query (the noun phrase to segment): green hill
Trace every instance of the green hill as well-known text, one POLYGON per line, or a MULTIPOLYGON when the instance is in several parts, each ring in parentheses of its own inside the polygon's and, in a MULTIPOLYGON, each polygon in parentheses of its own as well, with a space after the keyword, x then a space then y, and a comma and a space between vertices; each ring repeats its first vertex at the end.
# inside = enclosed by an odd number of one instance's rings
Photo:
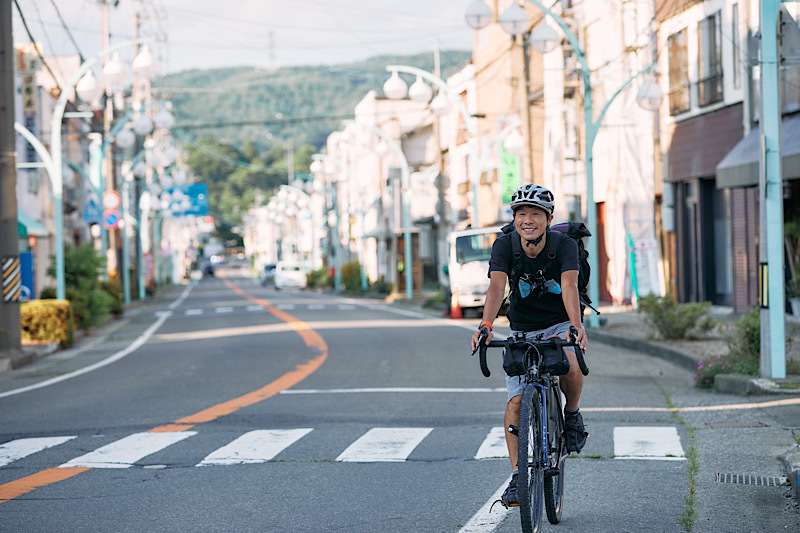
MULTIPOLYGON (((384 70, 387 64, 404 64, 432 71, 434 66, 432 53, 405 56, 380 56, 354 63, 326 66, 306 66, 284 67, 271 72, 247 67, 185 71, 158 78, 153 84, 154 98, 171 100, 176 121, 175 132, 177 136, 214 138, 220 142, 238 147, 249 141, 262 151, 292 139, 295 146, 310 144, 318 148, 323 144, 328 134, 337 129, 341 120, 352 116, 354 107, 371 88, 380 91, 389 74, 384 70)), ((440 56, 442 74, 445 78, 462 68, 472 57, 468 51, 443 51, 440 56)), ((414 77, 404 76, 410 85, 414 77)))

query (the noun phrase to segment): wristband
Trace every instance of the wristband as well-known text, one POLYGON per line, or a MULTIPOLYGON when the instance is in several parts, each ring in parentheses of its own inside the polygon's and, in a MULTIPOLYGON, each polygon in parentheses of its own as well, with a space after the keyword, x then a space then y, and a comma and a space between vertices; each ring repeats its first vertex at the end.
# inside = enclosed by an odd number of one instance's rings
POLYGON ((479 330, 485 326, 488 327, 489 331, 491 331, 493 330, 492 325, 488 322, 484 320, 479 324, 478 328, 479 330))

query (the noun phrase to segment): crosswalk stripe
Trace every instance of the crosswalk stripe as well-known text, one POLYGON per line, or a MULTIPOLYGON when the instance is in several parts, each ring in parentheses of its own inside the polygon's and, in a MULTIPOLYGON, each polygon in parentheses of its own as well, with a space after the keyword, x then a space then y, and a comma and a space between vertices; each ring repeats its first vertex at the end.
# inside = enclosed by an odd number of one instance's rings
POLYGON ((202 309, 187 309, 185 312, 186 316, 195 316, 204 314, 202 309))
POLYGON ((81 467, 100 468, 128 468, 141 459, 173 444, 196 434, 193 430, 178 432, 137 433, 113 442, 94 451, 73 459, 59 466, 59 468, 81 467))
POLYGON ((343 462, 400 462, 405 460, 422 440, 431 432, 433 428, 373 428, 349 446, 336 460, 343 462))
POLYGON ((266 311, 266 308, 260 305, 248 305, 246 308, 247 311, 252 312, 262 311, 266 311))
POLYGON ((505 434, 504 427, 494 427, 486 437, 480 447, 474 459, 499 458, 508 458, 509 456, 505 438, 505 434))
POLYGON ((218 449, 209 455, 196 466, 219 465, 226 465, 268 462, 286 448, 313 430, 309 428, 299 428, 301 429, 277 430, 257 430, 249 432, 239 437, 230 443, 218 449))
POLYGON ((215 311, 219 314, 228 313, 232 313, 234 309, 233 307, 229 306, 226 306, 222 307, 217 307, 215 311))
POLYGON ((12 462, 48 448, 61 444, 75 438, 74 436, 60 436, 58 437, 42 437, 17 439, 0 445, 0 467, 4 466, 12 462))
POLYGON ((672 426, 622 426, 614 428, 613 434, 614 442, 614 452, 615 458, 626 459, 685 460, 685 456, 676 427, 672 426))

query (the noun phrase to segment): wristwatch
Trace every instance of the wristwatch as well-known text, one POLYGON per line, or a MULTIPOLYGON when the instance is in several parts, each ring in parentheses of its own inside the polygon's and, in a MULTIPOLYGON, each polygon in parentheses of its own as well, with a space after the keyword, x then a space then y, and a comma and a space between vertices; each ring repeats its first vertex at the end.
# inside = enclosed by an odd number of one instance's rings
POLYGON ((478 327, 478 330, 482 329, 485 325, 491 332, 493 330, 492 326, 488 321, 482 320, 478 327))

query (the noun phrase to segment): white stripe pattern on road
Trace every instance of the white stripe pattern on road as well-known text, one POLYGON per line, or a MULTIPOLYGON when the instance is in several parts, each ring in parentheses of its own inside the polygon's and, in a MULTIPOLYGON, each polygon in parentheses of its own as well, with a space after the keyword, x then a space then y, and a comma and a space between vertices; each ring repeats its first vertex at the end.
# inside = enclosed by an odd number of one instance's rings
POLYGON ((60 468, 78 467, 101 468, 128 468, 141 459, 171 445, 196 434, 194 431, 183 431, 181 432, 153 432, 137 433, 111 443, 94 451, 73 459, 61 465, 60 468))
POLYGON ((202 309, 188 309, 184 312, 186 316, 196 316, 204 314, 202 309))
POLYGON ((196 466, 248 464, 268 462, 285 449, 313 430, 309 428, 297 428, 299 429, 275 430, 257 430, 248 432, 210 454, 196 466))
POLYGON ((511 475, 472 517, 459 531, 459 533, 484 533, 493 531, 506 517, 509 510, 503 506, 495 504, 501 497, 511 479, 511 475))
POLYGON ((24 438, 0 444, 0 467, 4 466, 12 462, 48 448, 61 444, 75 438, 75 436, 59 436, 57 437, 44 437, 24 438))
POLYGON ((347 462, 401 462, 406 460, 420 442, 431 432, 433 428, 373 428, 353 443, 341 454, 337 457, 336 461, 347 462))
POLYGON ((505 432, 504 427, 494 427, 486 437, 480 447, 474 459, 501 458, 508 458, 509 456, 505 438, 505 432))
POLYGON ((249 312, 265 312, 266 308, 260 305, 248 305, 245 309, 249 312))
POLYGON ((620 426, 614 428, 613 434, 614 442, 614 452, 615 458, 622 459, 678 460, 686 460, 685 456, 676 427, 672 426, 620 426))
POLYGON ((231 313, 235 310, 232 306, 225 306, 223 307, 218 307, 217 306, 216 311, 218 314, 231 313))

